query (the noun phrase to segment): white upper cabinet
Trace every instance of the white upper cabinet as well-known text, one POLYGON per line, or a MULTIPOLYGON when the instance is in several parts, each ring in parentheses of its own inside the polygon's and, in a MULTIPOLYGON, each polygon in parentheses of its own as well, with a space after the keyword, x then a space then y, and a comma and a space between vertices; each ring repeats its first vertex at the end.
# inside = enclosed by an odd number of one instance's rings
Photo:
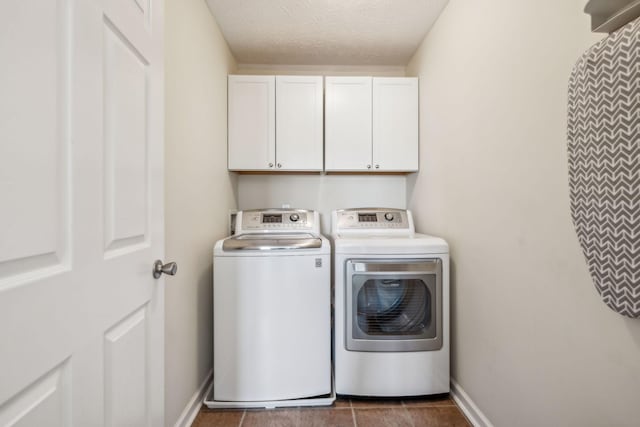
POLYGON ((233 170, 264 170, 275 169, 275 76, 252 76, 230 75, 228 79, 228 169, 233 170))
POLYGON ((230 75, 228 82, 228 170, 245 171, 321 171, 323 167, 323 94, 322 77, 312 76, 250 76, 230 75))
POLYGON ((296 171, 322 171, 323 167, 323 81, 321 76, 276 76, 276 166, 277 170, 296 171))
POLYGON ((398 77, 383 78, 361 77, 325 77, 324 114, 323 113, 323 78, 316 76, 254 76, 230 75, 228 82, 228 169, 235 171, 323 171, 323 153, 325 171, 409 172, 418 170, 418 79, 398 77), (323 129, 325 134, 323 150, 323 129))
POLYGON ((372 150, 373 166, 374 170, 391 171, 418 171, 418 149, 419 145, 418 134, 419 119, 418 114, 418 78, 373 78, 373 127, 372 150))
POLYGON ((408 172, 418 170, 418 78, 326 77, 325 156, 325 170, 332 171, 408 172))
POLYGON ((372 77, 326 77, 325 126, 325 170, 330 171, 351 171, 368 170, 372 168, 371 156, 372 120, 372 77))

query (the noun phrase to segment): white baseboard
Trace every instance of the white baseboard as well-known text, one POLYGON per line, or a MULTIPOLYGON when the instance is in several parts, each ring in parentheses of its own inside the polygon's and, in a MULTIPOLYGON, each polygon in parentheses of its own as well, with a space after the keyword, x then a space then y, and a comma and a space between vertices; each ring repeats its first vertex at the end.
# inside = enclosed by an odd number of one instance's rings
POLYGON ((175 424, 175 427, 190 427, 200 410, 204 397, 206 396, 212 382, 213 371, 210 371, 205 378, 198 389, 189 401, 175 424))
POLYGON ((487 417, 482 412, 469 396, 455 380, 451 377, 451 395, 456 403, 474 427, 493 427, 493 425, 487 417))

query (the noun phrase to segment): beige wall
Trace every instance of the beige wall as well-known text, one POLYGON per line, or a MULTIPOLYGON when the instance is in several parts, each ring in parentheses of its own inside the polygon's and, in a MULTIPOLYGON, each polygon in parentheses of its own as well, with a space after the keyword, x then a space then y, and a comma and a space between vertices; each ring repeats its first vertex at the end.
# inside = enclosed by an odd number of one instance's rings
POLYGON ((166 336, 165 346, 166 406, 165 421, 167 425, 174 425, 184 408, 210 372, 212 364, 212 249, 216 240, 226 235, 228 210, 236 207, 232 179, 226 169, 226 102, 227 74, 235 71, 235 62, 204 0, 166 0, 166 156, 165 160, 166 176, 166 260, 176 261, 179 267, 177 276, 166 279, 166 336))
POLYGON ((569 216, 566 140, 566 98, 569 73, 582 51, 601 37, 590 34, 588 17, 581 12, 585 1, 529 0, 452 0, 407 67, 407 74, 421 77, 421 172, 408 177, 408 202, 420 231, 443 235, 452 246, 452 375, 495 426, 637 426, 640 419, 640 321, 623 318, 604 306, 591 282, 569 216))
POLYGON ((331 212, 336 209, 359 207, 385 207, 406 208, 406 177, 402 175, 331 175, 300 175, 294 174, 264 175, 242 175, 238 177, 238 204, 240 209, 255 209, 269 207, 278 208, 288 204, 291 208, 312 209, 320 212, 321 218, 321 232, 326 235, 330 234, 331 218, 331 212))

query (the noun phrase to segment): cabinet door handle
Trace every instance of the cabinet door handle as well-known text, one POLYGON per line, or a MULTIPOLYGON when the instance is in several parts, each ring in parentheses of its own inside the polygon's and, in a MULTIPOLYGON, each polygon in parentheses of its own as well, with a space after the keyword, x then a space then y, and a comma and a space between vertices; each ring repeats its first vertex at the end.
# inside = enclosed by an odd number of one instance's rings
POLYGON ((279 162, 277 165, 278 168, 281 168, 282 166, 281 162, 280 164, 279 162))
POLYGON ((367 169, 371 169, 371 165, 369 163, 367 166, 367 169))
POLYGON ((379 164, 376 164, 375 167, 377 169, 381 168, 380 167, 379 164))
POLYGON ((271 169, 274 165, 273 163, 269 163, 268 165, 271 169))

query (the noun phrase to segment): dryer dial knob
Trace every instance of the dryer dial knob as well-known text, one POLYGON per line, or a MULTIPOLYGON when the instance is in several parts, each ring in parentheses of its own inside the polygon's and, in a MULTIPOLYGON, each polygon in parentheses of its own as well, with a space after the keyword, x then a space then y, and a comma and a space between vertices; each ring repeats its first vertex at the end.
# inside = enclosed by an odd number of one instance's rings
POLYGON ((294 213, 295 214, 291 214, 290 217, 289 217, 292 222, 297 222, 300 218, 298 214, 294 213))
POLYGON ((388 212, 384 214, 384 218, 388 221, 393 221, 394 217, 394 214, 389 212, 388 212))

